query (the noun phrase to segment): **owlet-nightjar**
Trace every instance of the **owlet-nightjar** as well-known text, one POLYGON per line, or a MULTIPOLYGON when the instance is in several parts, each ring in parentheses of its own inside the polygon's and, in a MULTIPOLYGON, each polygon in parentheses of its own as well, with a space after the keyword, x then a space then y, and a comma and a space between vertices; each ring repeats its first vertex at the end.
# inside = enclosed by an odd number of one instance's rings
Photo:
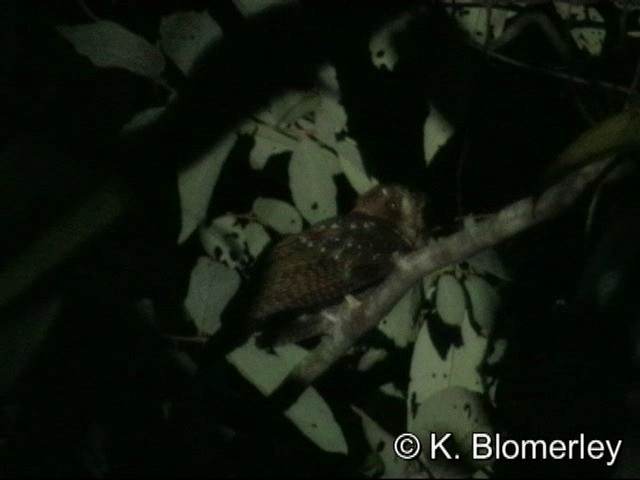
POLYGON ((423 210, 425 203, 424 195, 394 184, 376 186, 358 198, 353 209, 345 215, 316 224, 304 231, 281 239, 262 259, 248 314, 252 329, 260 330, 269 327, 270 319, 285 313, 297 314, 317 311, 323 308, 340 302, 348 294, 355 294, 382 281, 394 267, 393 254, 408 252, 420 246, 424 241, 424 230, 423 210))

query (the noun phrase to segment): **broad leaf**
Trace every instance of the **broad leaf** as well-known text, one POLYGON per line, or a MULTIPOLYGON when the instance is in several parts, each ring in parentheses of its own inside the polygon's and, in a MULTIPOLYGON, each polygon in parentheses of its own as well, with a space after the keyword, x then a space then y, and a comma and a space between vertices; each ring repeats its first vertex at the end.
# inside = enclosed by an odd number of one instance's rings
POLYGON ((184 74, 189 74, 196 60, 208 45, 221 38, 222 34, 221 28, 210 16, 207 11, 201 12, 188 11, 175 13, 162 18, 159 29, 161 46, 165 53, 184 74))
POLYGON ((160 50, 145 39, 114 22, 106 20, 101 20, 94 23, 72 26, 60 26, 55 29, 73 45, 80 54, 86 56, 95 66, 109 68, 122 68, 139 75, 154 79, 159 78, 165 67, 165 60, 160 50))
POLYGON ((237 272, 216 261, 206 257, 201 257, 192 271, 187 295, 184 306, 200 332, 210 335, 214 334, 220 327, 220 316, 225 307, 237 291, 240 285, 240 278, 237 272))

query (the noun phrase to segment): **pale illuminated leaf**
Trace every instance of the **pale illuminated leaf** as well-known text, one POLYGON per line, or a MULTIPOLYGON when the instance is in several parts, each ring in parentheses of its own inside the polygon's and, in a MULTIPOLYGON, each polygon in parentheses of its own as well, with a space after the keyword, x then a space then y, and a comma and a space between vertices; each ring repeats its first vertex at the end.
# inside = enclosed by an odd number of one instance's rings
POLYGON ((222 167, 235 143, 236 135, 228 135, 200 158, 179 172, 178 179, 178 189, 180 197, 182 228, 178 239, 178 243, 184 242, 205 218, 211 197, 222 167))
POLYGON ((397 302, 393 308, 379 323, 378 328, 388 337, 392 340, 397 347, 401 348, 405 347, 414 340, 416 331, 414 327, 416 314, 420 301, 420 294, 417 288, 413 288, 408 292, 397 302))
MULTIPOLYGON (((414 432, 419 438, 428 439, 433 432, 439 438, 448 433, 452 434, 450 448, 460 452, 460 462, 454 462, 459 465, 450 465, 451 468, 460 468, 462 461, 465 468, 473 469, 490 466, 492 462, 473 459, 473 445, 472 434, 477 433, 486 433, 492 435, 494 430, 490 422, 486 404, 481 395, 476 392, 460 387, 451 387, 438 392, 418 405, 416 415, 410 422, 408 426, 410 431, 414 432)), ((422 458, 429 459, 431 450, 429 441, 423 441, 424 452, 422 458)))
POLYGON ((468 293, 472 315, 475 323, 481 327, 483 335, 487 336, 492 332, 500 303, 500 297, 494 288, 485 280, 479 276, 471 275, 464 281, 464 285, 468 293))
POLYGON ((340 164, 342 171, 351 185, 359 195, 369 190, 378 184, 377 180, 366 173, 362 159, 356 143, 352 138, 347 138, 334 145, 339 157, 340 164))
POLYGON ((208 45, 222 37, 222 29, 210 16, 207 12, 185 11, 187 12, 179 12, 163 17, 160 24, 160 41, 163 51, 176 65, 184 74, 189 74, 196 60, 208 45))
POLYGON ((330 408, 324 400, 313 387, 309 387, 302 394, 294 404, 285 412, 285 416, 291 420, 300 430, 304 434, 315 443, 319 447, 326 452, 348 454, 348 447, 344 435, 341 428, 336 421, 330 408))
MULTIPOLYGON (((253 384, 265 395, 270 395, 284 381, 287 376, 308 354, 306 350, 296 345, 283 345, 274 347, 273 352, 262 349, 256 346, 254 336, 244 344, 227 355, 227 360, 239 371, 241 375, 253 384)), ((341 453, 347 453, 348 449, 345 438, 328 405, 313 387, 309 387, 285 413, 286 417, 290 419, 298 428, 320 448, 328 452, 341 453)))
POLYGON ((87 57, 95 66, 107 68, 122 68, 136 74, 150 78, 157 79, 165 69, 165 60, 160 50, 145 39, 114 22, 106 20, 101 20, 93 23, 71 26, 60 26, 55 29, 73 45, 80 54, 87 57))
POLYGON ((470 6, 456 10, 454 16, 459 26, 463 28, 467 33, 470 39, 476 43, 483 45, 486 43, 488 34, 487 29, 488 25, 491 30, 489 37, 490 41, 500 37, 504 31, 506 22, 510 18, 514 16, 516 12, 512 10, 503 8, 495 8, 489 9, 484 6, 470 6))
POLYGON ((213 220, 209 227, 200 229, 200 240, 205 251, 211 257, 234 269, 242 269, 253 261, 270 241, 270 237, 262 225, 250 221, 245 227, 232 215, 224 215, 213 220))
POLYGON ((305 349, 293 344, 274 347, 272 352, 259 348, 255 342, 255 337, 251 337, 246 343, 229 353, 226 358, 240 373, 244 377, 254 385, 265 395, 270 395, 284 380, 291 371, 308 353, 305 349))
POLYGON ((251 222, 244 228, 244 241, 249 253, 254 259, 258 257, 262 251, 271 240, 269 235, 263 226, 255 222, 251 222))
POLYGON ((312 224, 337 216, 337 203, 336 199, 337 191, 333 176, 334 166, 330 164, 317 144, 307 139, 303 139, 293 154, 289 166, 289 181, 294 203, 304 218, 312 224))
POLYGON ((462 286, 455 276, 450 274, 444 274, 438 279, 436 289, 436 309, 443 322, 449 325, 456 326, 460 325, 463 321, 466 309, 466 299, 462 286))
MULTIPOLYGON (((480 393, 484 392, 482 380, 479 372, 479 368, 483 361, 487 347, 487 339, 475 333, 467 318, 461 325, 463 345, 459 347, 451 346, 444 360, 440 357, 432 341, 426 323, 420 330, 414 348, 410 371, 409 393, 408 398, 412 402, 422 402, 437 392, 451 386, 460 386, 480 393)), ((409 405, 409 416, 411 416, 411 405, 409 405)))
POLYGON ((454 133, 454 128, 440 113, 432 104, 423 128, 423 142, 425 158, 427 165, 429 165, 437 153, 448 141, 454 133))
POLYGON ((575 28, 571 29, 571 34, 577 44, 581 49, 585 50, 591 55, 595 56, 600 54, 603 46, 606 32, 605 28, 598 28, 587 27, 583 28, 575 28))
POLYGON ((281 200, 276 199, 259 197, 254 202, 253 207, 253 211, 260 221, 264 224, 269 226, 278 232, 284 234, 292 234, 300 232, 303 226, 302 219, 299 212, 290 204, 281 200))
POLYGON ((369 43, 369 49, 374 66, 380 69, 393 70, 398 60, 398 54, 394 40, 394 37, 400 32, 405 29, 413 15, 408 13, 403 13, 386 24, 373 33, 369 43))
POLYGON ((316 110, 315 117, 315 125, 314 132, 316 138, 329 145, 333 145, 336 141, 336 136, 340 133, 346 131, 347 125, 347 116, 343 106, 335 100, 327 96, 320 96, 321 100, 316 110))
POLYGON ((194 321, 199 331, 210 335, 215 333, 220 327, 220 316, 226 305, 235 294, 240 284, 240 278, 237 272, 208 257, 201 257, 192 271, 187 296, 185 300, 185 307, 190 316, 194 321))
POLYGON ((377 453, 382 460, 385 469, 383 478, 405 478, 407 475, 407 469, 409 462, 401 459, 395 454, 393 446, 394 442, 394 437, 383 428, 362 410, 354 406, 350 407, 357 413, 361 420, 365 437, 372 451, 377 453))

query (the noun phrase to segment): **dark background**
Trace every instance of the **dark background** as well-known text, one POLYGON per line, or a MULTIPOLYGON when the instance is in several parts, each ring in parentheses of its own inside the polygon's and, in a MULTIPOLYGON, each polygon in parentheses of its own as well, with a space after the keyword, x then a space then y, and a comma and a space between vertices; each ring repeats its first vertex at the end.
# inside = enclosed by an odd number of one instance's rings
MULTIPOLYGON (((52 476, 178 476, 359 474, 358 451, 348 460, 320 452, 289 423, 272 417, 255 391, 195 346, 176 346, 162 337, 162 333, 192 333, 180 314, 191 267, 201 251, 195 238, 178 248, 179 209, 174 172, 256 107, 284 88, 310 85, 318 62, 329 60, 336 66, 350 133, 358 142, 368 169, 383 181, 398 181, 430 193, 435 221, 447 232, 460 214, 490 212, 539 188, 537 180, 556 154, 589 125, 576 99, 598 120, 622 108, 626 97, 591 84, 582 86, 501 63, 466 45, 460 31, 433 5, 396 39, 400 60, 392 73, 373 67, 367 47, 372 29, 406 6, 400 2, 348 4, 305 2, 305 9, 245 20, 230 2, 87 2, 97 16, 115 21, 154 42, 161 16, 180 10, 208 10, 224 31, 224 42, 208 53, 192 83, 169 71, 186 98, 163 121, 126 146, 116 141, 118 129, 139 110, 166 102, 166 94, 144 79, 118 69, 97 69, 51 28, 89 21, 76 2, 10 2, 3 2, 1 98, 3 114, 0 195, 4 234, 0 238, 0 267, 7 265, 72 206, 84 200, 106 178, 115 174, 131 185, 137 199, 122 218, 101 233, 2 315, 11 318, 55 292, 64 296, 61 312, 26 369, 1 401, 0 473, 5 475, 52 476), (456 134, 427 170, 423 168, 422 129, 431 101, 456 127, 456 134), (154 322, 135 306, 142 297, 155 301, 154 322), (230 424, 243 434, 230 442, 222 426, 230 424), (180 352, 186 352, 200 371, 196 376, 180 352), (163 410, 170 399, 173 408, 168 420, 163 410)), ((559 218, 509 242, 500 249, 518 279, 505 298, 508 307, 504 326, 511 342, 498 393, 497 423, 519 438, 572 438, 580 431, 594 438, 622 438, 629 446, 638 428, 632 401, 637 371, 634 330, 638 315, 635 299, 638 263, 638 178, 632 173, 605 193, 593 233, 584 236, 587 199, 559 218), (610 270, 621 272, 621 281, 603 306, 596 301, 601 275, 610 270)), ((601 57, 592 58, 574 48, 571 65, 561 58, 537 27, 526 31, 503 52, 523 61, 587 78, 629 85, 636 67, 637 45, 619 42, 619 11, 606 2, 601 6, 608 32, 601 57)), ((250 138, 240 138, 221 174, 209 214, 248 210, 258 188, 281 193, 286 163, 272 162, 271 183, 257 178, 240 160, 251 148, 250 138), (243 190, 233 182, 243 177, 243 190)), ((612 473, 599 462, 506 462, 496 465, 498 476, 550 475, 587 476, 612 473)), ((328 394, 341 426, 352 422, 343 405, 367 402, 341 373, 331 373, 318 384, 328 394)), ((383 375, 407 375, 406 355, 398 360, 397 370, 383 375)), ((550 5, 530 7, 560 22, 550 5)), ((340 204, 345 209, 352 199, 342 186, 340 204)), ((33 335, 28 325, 20 335, 33 335)))

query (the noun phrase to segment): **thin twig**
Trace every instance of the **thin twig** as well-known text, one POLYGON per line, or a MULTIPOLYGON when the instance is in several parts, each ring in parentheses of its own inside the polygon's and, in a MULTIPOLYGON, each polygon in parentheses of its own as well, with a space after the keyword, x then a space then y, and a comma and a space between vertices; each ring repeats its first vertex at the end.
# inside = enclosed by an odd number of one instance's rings
POLYGON ((553 26, 546 15, 539 13, 527 13, 519 17, 510 25, 504 31, 497 39, 491 41, 487 48, 492 52, 504 46, 512 41, 520 35, 528 27, 532 25, 537 25, 547 38, 561 57, 566 60, 570 58, 570 50, 560 34, 553 26))
POLYGON ((629 95, 632 91, 627 87, 626 87, 608 82, 598 81, 590 81, 581 77, 565 74, 541 67, 536 67, 514 59, 505 55, 490 51, 488 55, 505 63, 513 65, 527 70, 574 83, 582 85, 593 86, 622 94, 629 95))

